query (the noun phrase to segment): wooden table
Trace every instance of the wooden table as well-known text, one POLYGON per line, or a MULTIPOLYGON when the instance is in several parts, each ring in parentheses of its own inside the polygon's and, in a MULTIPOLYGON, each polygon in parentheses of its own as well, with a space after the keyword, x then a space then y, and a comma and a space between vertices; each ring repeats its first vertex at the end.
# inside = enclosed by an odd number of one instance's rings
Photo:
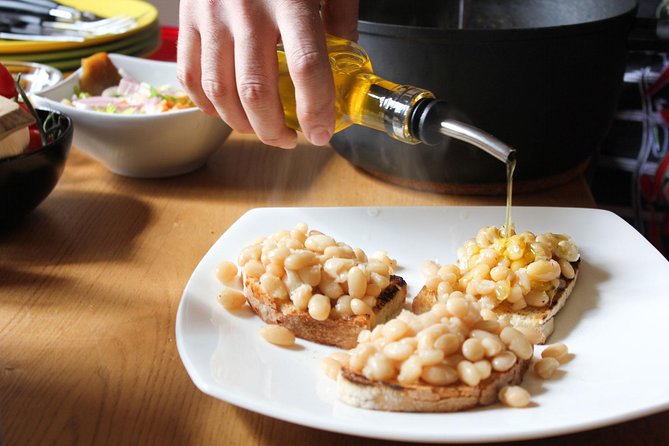
MULTIPOLYGON (((303 144, 292 152, 264 147, 253 138, 234 135, 203 169, 177 178, 158 180, 138 180, 115 176, 78 150, 73 150, 60 183, 47 200, 18 227, 0 234, 0 445, 77 444, 146 445, 227 444, 250 445, 280 444, 305 445, 383 444, 387 442, 362 439, 306 428, 252 413, 202 394, 191 382, 179 358, 175 343, 175 318, 182 291, 199 260, 229 225, 250 208, 265 206, 414 205, 502 205, 505 197, 449 196, 411 190, 384 183, 355 169, 328 148, 316 148, 303 144)), ((556 445, 669 444, 669 411, 660 414, 598 430, 528 443, 556 445)), ((515 205, 593 206, 594 202, 584 181, 579 179, 561 187, 541 193, 516 196, 515 205)))

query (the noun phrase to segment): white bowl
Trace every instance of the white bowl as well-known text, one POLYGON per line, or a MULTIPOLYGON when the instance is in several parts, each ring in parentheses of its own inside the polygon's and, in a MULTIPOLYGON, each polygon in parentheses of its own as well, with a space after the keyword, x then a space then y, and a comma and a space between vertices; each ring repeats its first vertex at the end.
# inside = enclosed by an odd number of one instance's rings
POLYGON ((53 67, 44 64, 22 61, 11 61, 3 60, 2 63, 15 78, 20 74, 21 76, 21 85, 26 93, 33 94, 53 86, 63 79, 63 75, 61 71, 53 67))
MULTIPOLYGON (((221 146, 231 132, 231 128, 223 121, 205 114, 197 108, 185 109, 150 115, 124 115, 83 110, 61 103, 62 99, 70 99, 79 83, 80 69, 56 85, 33 95, 32 100, 38 107, 59 111, 71 117, 74 123, 74 146, 90 155, 105 165, 110 171, 123 176, 147 178, 167 177, 183 174, 194 170, 205 164, 209 156, 221 146)), ((175 63, 156 61, 110 53, 110 58, 116 67, 124 70, 138 81, 147 82, 154 86, 167 84, 178 87, 175 63)))

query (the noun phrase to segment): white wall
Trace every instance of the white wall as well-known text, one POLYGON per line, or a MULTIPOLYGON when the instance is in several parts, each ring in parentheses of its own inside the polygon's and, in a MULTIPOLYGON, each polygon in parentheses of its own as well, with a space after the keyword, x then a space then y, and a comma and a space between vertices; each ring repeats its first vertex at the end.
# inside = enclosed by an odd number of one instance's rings
POLYGON ((161 25, 166 26, 178 26, 178 10, 179 0, 147 0, 151 3, 157 7, 160 15, 160 21, 161 25))

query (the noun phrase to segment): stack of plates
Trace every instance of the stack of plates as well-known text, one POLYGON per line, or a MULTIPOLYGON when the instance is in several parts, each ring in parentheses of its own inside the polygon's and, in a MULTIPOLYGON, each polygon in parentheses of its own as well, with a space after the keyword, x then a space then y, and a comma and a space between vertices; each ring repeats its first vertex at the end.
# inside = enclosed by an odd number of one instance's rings
POLYGON ((159 48, 161 43, 157 9, 152 5, 140 0, 118 0, 110 1, 88 0, 61 0, 64 5, 71 6, 83 11, 89 11, 101 17, 111 17, 122 15, 134 18, 137 26, 130 30, 116 34, 112 34, 90 38, 82 42, 55 42, 0 40, 0 61, 21 61, 36 62, 54 67, 64 71, 71 71, 80 67, 81 59, 99 52, 110 52, 141 57, 148 56, 159 48))

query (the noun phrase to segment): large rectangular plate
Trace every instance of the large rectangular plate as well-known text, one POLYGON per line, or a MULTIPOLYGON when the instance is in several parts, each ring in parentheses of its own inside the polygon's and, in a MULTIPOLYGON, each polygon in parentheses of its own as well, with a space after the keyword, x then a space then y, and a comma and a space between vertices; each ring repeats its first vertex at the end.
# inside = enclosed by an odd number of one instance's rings
POLYGON ((510 409, 498 405, 452 414, 388 413, 352 408, 336 400, 336 383, 323 376, 319 361, 335 349, 300 340, 294 348, 286 349, 267 344, 258 334, 263 322, 248 309, 230 314, 216 302, 222 286, 215 277, 216 266, 223 260, 235 261, 241 249, 259 236, 269 235, 281 229, 289 229, 302 222, 370 254, 383 249, 399 262, 397 271, 409 284, 409 297, 416 294, 424 282, 418 270, 428 258, 443 263, 455 261, 457 248, 483 226, 504 224, 504 207, 354 207, 350 208, 268 208, 251 210, 226 230, 197 266, 185 289, 177 314, 176 335, 178 350, 191 379, 204 393, 244 408, 279 419, 324 430, 383 439, 430 442, 469 442, 502 441, 545 437, 599 427, 669 409, 669 357, 666 346, 669 305, 669 264, 648 241, 616 214, 596 209, 517 207, 512 210, 517 231, 565 233, 572 237, 581 250, 582 261, 579 280, 565 308, 556 317, 556 330, 549 341, 566 343, 575 357, 561 367, 559 377, 542 382, 528 373, 523 384, 533 394, 530 408, 510 409))

